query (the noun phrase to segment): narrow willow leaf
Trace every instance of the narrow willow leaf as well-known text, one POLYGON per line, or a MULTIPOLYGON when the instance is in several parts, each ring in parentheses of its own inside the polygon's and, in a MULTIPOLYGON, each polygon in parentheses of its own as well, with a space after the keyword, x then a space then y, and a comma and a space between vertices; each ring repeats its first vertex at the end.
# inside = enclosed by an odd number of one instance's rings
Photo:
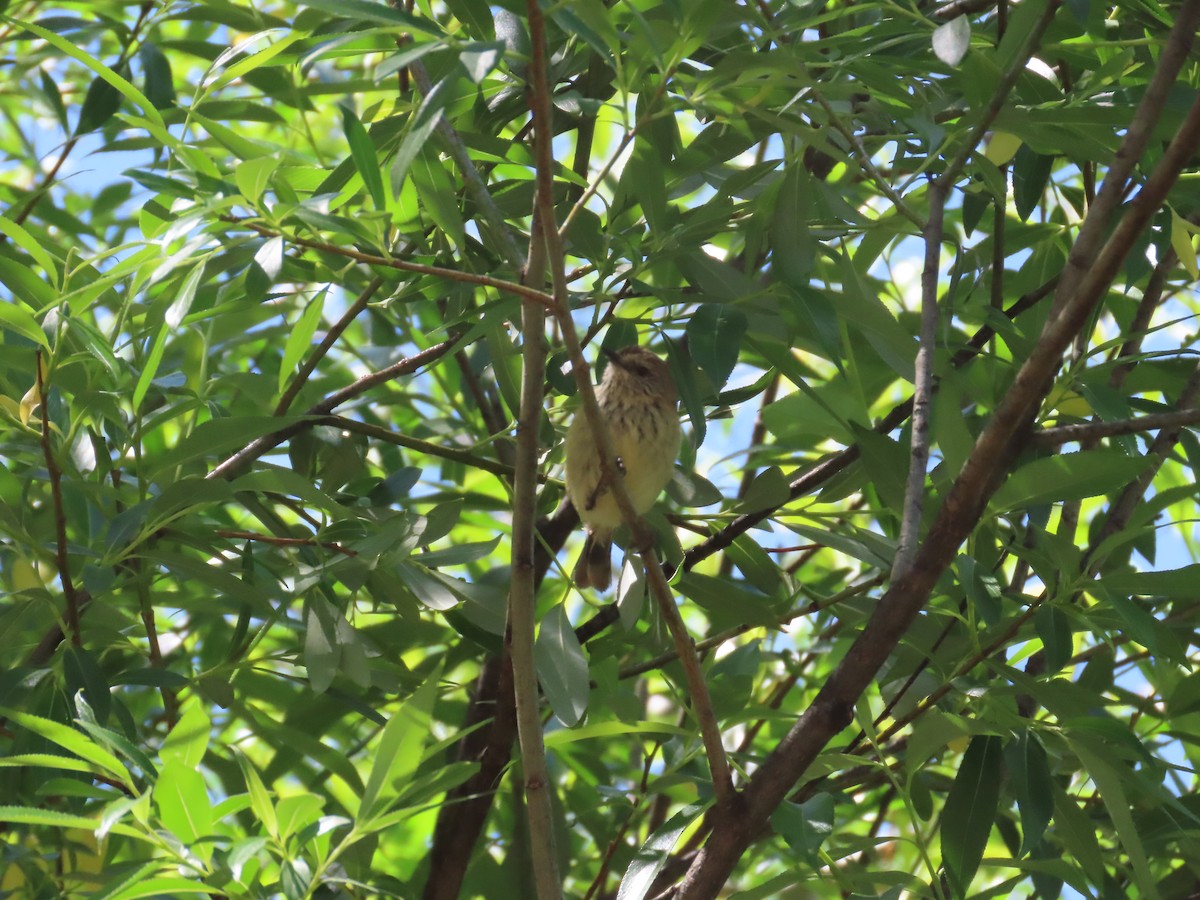
POLYGON ((405 789, 421 760, 423 749, 431 737, 431 714, 441 679, 440 664, 389 719, 381 734, 373 756, 372 767, 364 787, 356 819, 361 827, 385 812, 389 800, 405 789))
POLYGON ((589 678, 587 661, 562 604, 558 604, 542 619, 534 648, 536 665, 540 683, 555 715, 566 727, 572 727, 580 722, 587 708, 589 696, 589 678))
POLYGON ((353 162, 377 210, 387 209, 388 204, 376 149, 366 129, 354 111, 347 106, 342 106, 343 129, 349 145, 353 162))
POLYGON ((1002 739, 993 735, 978 735, 972 739, 964 755, 944 808, 940 831, 943 862, 956 896, 965 897, 981 861, 995 818, 998 806, 1002 758, 1002 739))
POLYGON ((617 895, 618 900, 643 900, 647 895, 656 877, 662 869, 681 834, 706 808, 701 804, 693 804, 681 810, 665 822, 640 848, 623 876, 617 895))

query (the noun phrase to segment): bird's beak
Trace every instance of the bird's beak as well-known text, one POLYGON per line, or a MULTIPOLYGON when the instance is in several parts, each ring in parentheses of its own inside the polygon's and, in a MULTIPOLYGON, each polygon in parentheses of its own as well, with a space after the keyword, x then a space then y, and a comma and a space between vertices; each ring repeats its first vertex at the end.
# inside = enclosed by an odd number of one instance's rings
POLYGON ((610 362, 617 362, 617 353, 609 348, 601 346, 600 348, 600 352, 607 357, 610 362))

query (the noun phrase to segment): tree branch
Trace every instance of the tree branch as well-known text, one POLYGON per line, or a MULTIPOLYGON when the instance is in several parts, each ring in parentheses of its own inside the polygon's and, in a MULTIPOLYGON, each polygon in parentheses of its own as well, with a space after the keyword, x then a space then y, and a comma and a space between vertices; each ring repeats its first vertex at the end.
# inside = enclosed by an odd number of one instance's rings
MULTIPOLYGON (((536 619, 536 580, 534 572, 536 496, 540 425, 543 413, 546 357, 545 306, 525 301, 522 305, 522 380, 513 499, 512 581, 509 594, 507 643, 512 663, 518 737, 520 744, 532 866, 538 900, 553 900, 562 896, 562 884, 555 847, 551 781, 547 769, 534 650, 536 619)), ((527 11, 531 40, 529 74, 529 97, 533 113, 536 186, 527 278, 540 284, 547 260, 554 275, 554 300, 549 307, 560 311, 567 308, 561 254, 555 252, 556 229, 553 211, 552 126, 543 17, 537 0, 528 0, 527 11)))
POLYGON ((1110 437, 1133 434, 1164 428, 1175 429, 1200 425, 1200 409, 1182 409, 1174 412, 1150 414, 1130 419, 1105 422, 1099 421, 1046 428, 1040 430, 1031 435, 1029 442, 1032 446, 1050 448, 1069 442, 1088 442, 1110 437))
POLYGON ((380 384, 404 375, 411 374, 423 366, 434 361, 454 349, 461 339, 461 335, 455 335, 445 341, 417 353, 383 369, 365 376, 336 392, 309 408, 304 415, 312 418, 297 422, 257 439, 216 466, 206 477, 210 479, 235 477, 243 467, 293 436, 318 424, 339 405, 380 384))
POLYGON ((66 611, 66 630, 73 645, 77 647, 81 646, 80 613, 80 601, 70 571, 65 513, 61 487, 62 473, 52 448, 47 386, 43 373, 44 363, 41 350, 35 354, 36 382, 41 417, 40 442, 47 469, 51 493, 56 539, 55 560, 65 599, 66 611))
POLYGON ((548 308, 553 306, 553 298, 543 292, 519 283, 480 274, 410 262, 389 257, 366 253, 347 247, 286 234, 248 220, 230 216, 221 216, 223 221, 246 228, 266 237, 281 237, 294 245, 336 255, 370 265, 423 274, 474 285, 494 288, 527 300, 532 300, 548 308))
MULTIPOLYGON (((1026 431, 1039 402, 1044 398, 1063 352, 1088 319, 1139 234, 1151 220, 1200 140, 1200 103, 1199 99, 1096 261, 1074 289, 1065 295, 1060 314, 1051 318, 966 459, 909 571, 895 581, 876 607, 867 624, 806 711, 752 777, 746 789, 744 813, 736 818, 716 815, 712 834, 690 867, 680 887, 680 897, 714 898, 744 849, 766 824, 772 811, 834 735, 852 721, 854 705, 927 601, 929 593, 975 524, 1015 457, 1018 437, 1026 431)), ((1169 41, 1190 44, 1200 1, 1188 0, 1169 41)), ((1144 143, 1146 135, 1129 131, 1124 143, 1144 143)), ((1155 117, 1138 117, 1141 127, 1152 128, 1155 117)))

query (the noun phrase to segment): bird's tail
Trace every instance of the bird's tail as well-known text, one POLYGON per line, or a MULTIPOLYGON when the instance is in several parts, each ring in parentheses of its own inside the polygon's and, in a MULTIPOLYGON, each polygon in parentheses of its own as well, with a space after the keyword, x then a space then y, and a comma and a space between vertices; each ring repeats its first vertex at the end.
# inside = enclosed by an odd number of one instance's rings
POLYGON ((602 536, 589 529, 586 535, 583 549, 573 571, 573 578, 579 588, 592 588, 598 591, 605 591, 611 584, 611 536, 602 536))

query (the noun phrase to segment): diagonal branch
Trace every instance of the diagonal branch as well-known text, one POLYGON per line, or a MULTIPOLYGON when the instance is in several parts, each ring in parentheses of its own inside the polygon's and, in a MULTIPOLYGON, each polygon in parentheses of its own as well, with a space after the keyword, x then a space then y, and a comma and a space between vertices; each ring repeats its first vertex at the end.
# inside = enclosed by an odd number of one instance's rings
POLYGON ((924 228, 925 252, 921 283, 921 317, 919 346, 915 362, 910 461, 898 544, 892 570, 893 578, 901 575, 909 568, 916 554, 921 525, 930 449, 933 378, 933 363, 939 314, 937 290, 944 225, 945 206, 955 181, 1003 106, 1057 11, 1059 0, 1049 0, 1041 16, 1025 37, 1020 51, 1004 73, 989 103, 960 149, 929 188, 930 214, 924 228))
MULTIPOLYGON (((851 721, 855 704, 923 607, 933 587, 976 522, 1010 466, 1041 400, 1045 397, 1063 353, 1098 304, 1138 236, 1148 224, 1200 143, 1200 100, 1196 101, 1156 168, 1105 245, 1073 289, 1064 294, 1059 314, 1048 320, 1038 340, 968 455, 911 567, 895 581, 877 605, 866 626, 802 716, 755 773, 745 791, 746 804, 739 817, 716 815, 712 835, 691 865, 681 885, 679 897, 714 898, 743 851, 766 824, 774 809, 829 741, 851 721)), ((1168 44, 1189 47, 1200 15, 1200 0, 1189 0, 1182 9, 1168 44)), ((1123 144, 1144 145, 1147 136, 1130 130, 1123 144)), ((1139 127, 1151 129, 1157 116, 1137 116, 1139 127)))
POLYGON ((401 360, 383 369, 365 376, 336 392, 309 408, 304 415, 309 418, 288 425, 257 439, 216 466, 206 477, 210 479, 235 477, 242 468, 291 437, 317 424, 341 404, 380 384, 404 375, 412 374, 423 366, 438 359, 455 348, 461 339, 461 335, 454 335, 449 339, 401 360))

